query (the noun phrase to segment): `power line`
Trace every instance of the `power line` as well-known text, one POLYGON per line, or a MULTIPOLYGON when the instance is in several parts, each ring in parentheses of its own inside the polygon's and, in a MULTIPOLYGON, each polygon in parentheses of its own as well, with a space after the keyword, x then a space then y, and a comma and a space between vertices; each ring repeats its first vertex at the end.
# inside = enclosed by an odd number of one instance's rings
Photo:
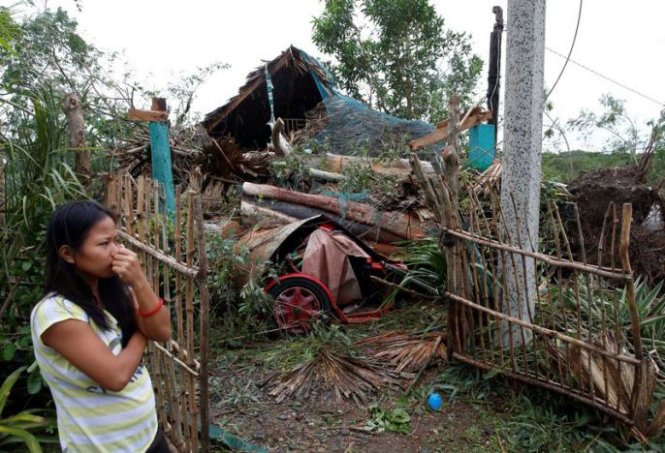
POLYGON ((629 91, 654 103, 661 107, 665 107, 665 103, 657 100, 626 85, 613 79, 598 72, 578 62, 573 60, 558 52, 546 46, 545 48, 549 51, 560 57, 565 58, 569 61, 593 74, 614 84, 629 91))
POLYGON ((577 38, 580 25, 583 5, 583 0, 580 0, 576 27, 570 48, 564 64, 558 76, 553 85, 545 97, 546 102, 554 90, 562 76, 567 66, 573 51, 577 38))

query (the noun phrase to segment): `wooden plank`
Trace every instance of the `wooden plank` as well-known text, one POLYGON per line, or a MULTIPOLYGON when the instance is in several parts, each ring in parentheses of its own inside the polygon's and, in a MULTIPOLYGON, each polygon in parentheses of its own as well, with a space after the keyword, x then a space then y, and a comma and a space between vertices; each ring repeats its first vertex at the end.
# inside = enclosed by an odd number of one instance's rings
POLYGON ((149 122, 164 122, 168 120, 168 112, 162 111, 151 111, 141 110, 130 108, 128 112, 128 118, 130 121, 149 122))
MULTIPOLYGON (((415 139, 410 142, 410 147, 413 152, 434 143, 447 139, 450 132, 447 121, 445 121, 438 124, 436 130, 422 137, 415 139)), ((487 111, 483 111, 473 115, 473 113, 461 122, 457 129, 460 132, 468 129, 478 124, 485 122, 491 118, 491 112, 487 111)))

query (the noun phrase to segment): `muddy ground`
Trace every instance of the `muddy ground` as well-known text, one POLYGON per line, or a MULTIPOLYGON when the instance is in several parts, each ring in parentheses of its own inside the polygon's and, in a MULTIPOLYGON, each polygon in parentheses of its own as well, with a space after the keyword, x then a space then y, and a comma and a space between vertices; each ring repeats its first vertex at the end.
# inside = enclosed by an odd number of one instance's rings
MULTIPOLYGON (((211 420, 214 424, 243 439, 270 452, 440 452, 509 451, 519 445, 514 442, 516 432, 501 427, 502 420, 512 417, 521 410, 517 401, 518 388, 512 384, 501 383, 475 376, 482 383, 469 390, 458 376, 451 376, 449 370, 462 368, 460 364, 448 365, 439 361, 427 368, 408 395, 398 388, 384 388, 360 404, 346 400, 338 401, 331 392, 316 391, 301 399, 289 398, 278 404, 269 392, 272 387, 267 381, 280 370, 290 369, 298 358, 307 357, 308 351, 301 346, 307 340, 295 338, 260 340, 236 349, 219 349, 215 364, 211 369, 210 394, 211 420), (412 417, 406 433, 366 431, 372 416, 368 407, 373 403, 385 412, 402 407, 412 417), (427 407, 426 398, 434 388, 445 397, 442 411, 435 412, 427 407)), ((366 325, 344 327, 345 335, 355 339, 394 329, 398 326, 408 329, 418 329, 436 322, 440 307, 424 304, 394 309, 382 322, 366 325)), ((221 444, 214 444, 217 451, 225 451, 221 444)), ((466 367, 465 372, 473 374, 476 370, 466 367)))

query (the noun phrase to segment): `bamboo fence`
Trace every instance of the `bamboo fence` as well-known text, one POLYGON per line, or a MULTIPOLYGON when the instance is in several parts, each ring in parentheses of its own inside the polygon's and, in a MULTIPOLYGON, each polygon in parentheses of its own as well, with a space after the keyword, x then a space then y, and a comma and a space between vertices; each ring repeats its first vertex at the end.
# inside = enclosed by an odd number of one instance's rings
MULTIPOLYGON (((621 212, 612 204, 608 207, 601 235, 598 239, 597 256, 587 257, 579 213, 575 205, 566 205, 568 214, 564 221, 556 203, 549 201, 540 226, 540 242, 535 244, 518 237, 511 237, 504 218, 505 210, 512 209, 518 225, 527 213, 513 201, 512 206, 500 206, 498 194, 491 194, 480 201, 478 192, 470 186, 460 187, 456 131, 452 130, 447 149, 438 157, 444 159, 445 169, 432 178, 425 174, 416 155, 412 153, 410 161, 430 207, 436 215, 441 233, 440 245, 447 259, 448 351, 450 357, 483 369, 500 373, 528 384, 543 387, 572 397, 609 414, 630 427, 634 435, 643 441, 650 428, 647 423, 648 408, 653 399, 656 375, 654 363, 642 350, 639 320, 635 297, 635 284, 628 254, 633 206, 624 203, 621 212), (459 205, 460 189, 465 189, 466 217, 462 223, 459 205), (533 277, 537 285, 529 285, 527 277, 533 277)), ((454 98, 449 109, 452 126, 458 123, 454 98)))
MULTIPOLYGON (((208 372, 207 368, 208 296, 206 284, 206 267, 200 194, 197 189, 191 189, 183 194, 177 193, 175 212, 165 213, 163 193, 157 182, 141 176, 135 179, 128 175, 108 177, 105 204, 119 214, 119 227, 121 240, 139 255, 147 275, 153 286, 163 299, 171 314, 175 337, 167 343, 150 342, 146 355, 154 386, 159 424, 175 448, 182 452, 209 451, 208 420, 208 372)), ((194 177, 193 188, 201 180, 194 177)))

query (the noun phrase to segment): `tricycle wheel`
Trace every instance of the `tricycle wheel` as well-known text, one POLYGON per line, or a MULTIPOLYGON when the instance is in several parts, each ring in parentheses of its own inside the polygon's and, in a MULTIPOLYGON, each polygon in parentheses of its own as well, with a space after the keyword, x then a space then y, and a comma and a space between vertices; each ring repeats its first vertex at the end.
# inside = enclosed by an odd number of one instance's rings
POLYGON ((268 288, 267 293, 275 299, 272 312, 274 321, 280 330, 292 333, 304 333, 311 330, 313 322, 317 320, 327 321, 331 310, 331 301, 327 288, 321 283, 304 274, 295 274, 281 277, 279 282, 268 288))

